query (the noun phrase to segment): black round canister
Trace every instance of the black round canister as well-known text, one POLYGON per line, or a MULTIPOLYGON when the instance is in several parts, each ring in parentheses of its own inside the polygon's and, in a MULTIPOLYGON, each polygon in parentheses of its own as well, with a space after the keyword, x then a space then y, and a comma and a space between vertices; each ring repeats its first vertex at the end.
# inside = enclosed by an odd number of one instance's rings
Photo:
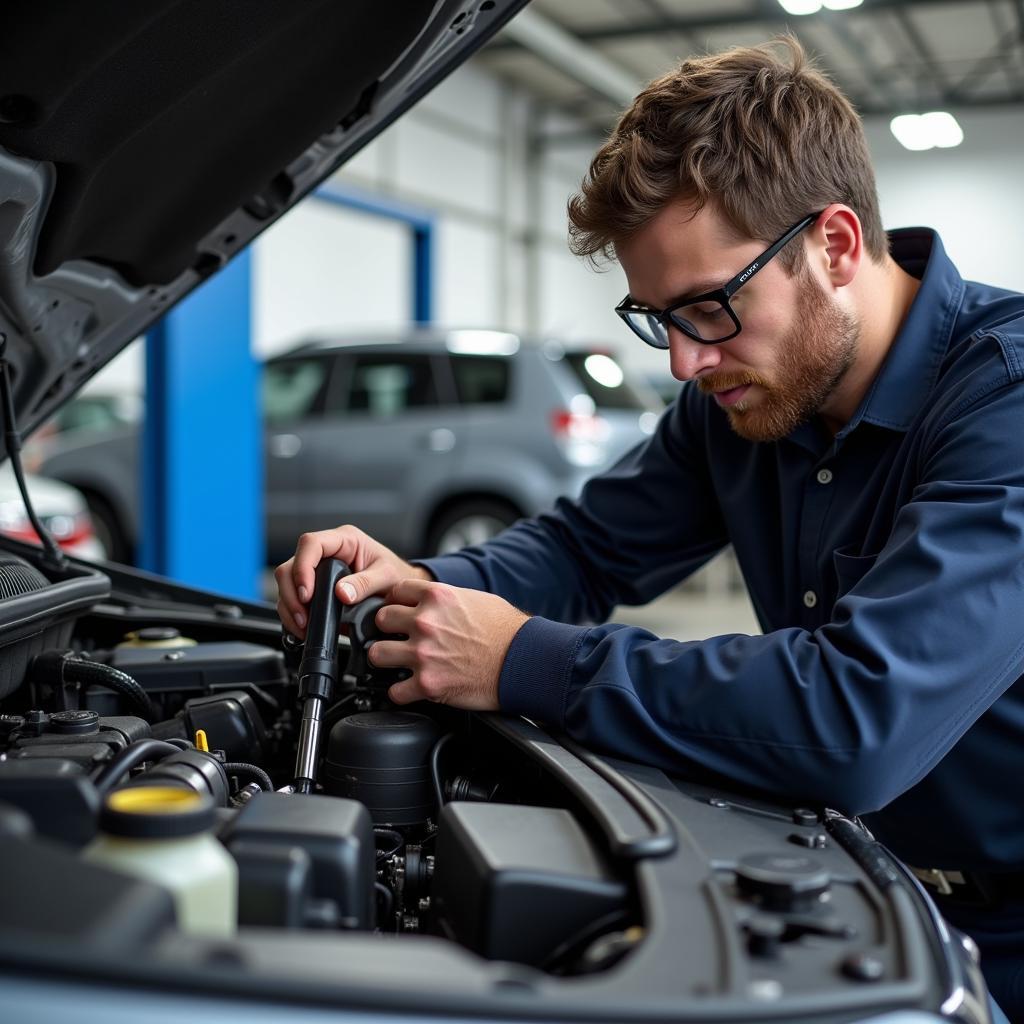
POLYGON ((440 734, 437 725, 429 718, 415 712, 368 712, 351 715, 336 723, 330 732, 323 774, 324 788, 328 793, 358 800, 368 808, 375 823, 383 825, 412 825, 424 823, 435 811, 435 799, 430 767, 430 753, 440 734))

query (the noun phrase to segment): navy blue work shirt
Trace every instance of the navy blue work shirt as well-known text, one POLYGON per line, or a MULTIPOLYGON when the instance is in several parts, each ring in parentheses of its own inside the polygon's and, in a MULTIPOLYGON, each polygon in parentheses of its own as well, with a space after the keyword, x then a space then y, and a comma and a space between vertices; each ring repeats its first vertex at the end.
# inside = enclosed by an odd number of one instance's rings
POLYGON ((595 749, 693 778, 714 776, 783 796, 862 814, 876 835, 910 863, 936 868, 1021 868, 1024 855, 1024 635, 1024 295, 963 281, 932 230, 910 229, 890 233, 892 256, 922 284, 881 370, 851 421, 834 437, 814 420, 778 442, 753 443, 736 436, 714 399, 686 386, 651 438, 586 486, 579 500, 517 525, 483 546, 423 563, 443 582, 493 592, 533 615, 514 638, 500 676, 501 708, 548 722, 595 749), (765 635, 724 635, 698 642, 680 642, 625 625, 569 625, 604 621, 616 605, 646 603, 682 580, 731 541, 765 635))

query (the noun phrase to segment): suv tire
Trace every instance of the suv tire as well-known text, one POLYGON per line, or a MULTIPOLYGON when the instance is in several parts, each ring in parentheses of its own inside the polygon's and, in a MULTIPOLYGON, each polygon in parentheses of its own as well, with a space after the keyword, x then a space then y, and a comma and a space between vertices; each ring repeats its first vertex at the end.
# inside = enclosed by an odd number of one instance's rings
POLYGON ((497 499, 467 499, 448 506, 435 519, 428 533, 427 550, 431 556, 453 552, 467 546, 479 544, 496 535, 520 518, 520 514, 512 505, 497 499))

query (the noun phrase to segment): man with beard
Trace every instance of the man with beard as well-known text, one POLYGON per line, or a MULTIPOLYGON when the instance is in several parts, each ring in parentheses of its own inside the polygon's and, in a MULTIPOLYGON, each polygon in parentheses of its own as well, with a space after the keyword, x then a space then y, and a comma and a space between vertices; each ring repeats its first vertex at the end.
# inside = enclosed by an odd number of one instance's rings
POLYGON ((673 375, 690 383, 662 419, 654 436, 549 514, 521 522, 485 545, 411 565, 350 526, 304 536, 277 575, 284 626, 301 634, 318 561, 336 555, 356 570, 338 586, 346 604, 383 593, 377 625, 408 640, 376 643, 371 662, 412 672, 389 692, 396 703, 427 699, 473 709, 499 709, 548 722, 592 747, 683 775, 712 778, 857 814, 932 885, 945 914, 979 940, 990 985, 1015 1014, 1024 1016, 1024 799, 1001 782, 1024 767, 1024 487, 1024 296, 962 280, 932 230, 883 231, 863 128, 851 106, 789 40, 787 58, 767 46, 690 60, 644 89, 596 155, 568 214, 574 252, 619 259, 630 289, 616 311, 637 338, 667 352, 673 375), (683 643, 604 620, 616 605, 647 603, 732 543, 764 632, 683 643))

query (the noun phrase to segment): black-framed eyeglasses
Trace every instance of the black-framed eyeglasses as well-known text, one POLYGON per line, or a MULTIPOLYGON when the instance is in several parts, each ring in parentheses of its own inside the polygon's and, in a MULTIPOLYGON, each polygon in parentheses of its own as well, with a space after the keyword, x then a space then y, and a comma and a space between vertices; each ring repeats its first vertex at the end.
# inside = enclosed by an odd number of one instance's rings
POLYGON ((807 215, 721 288, 679 300, 659 311, 636 303, 628 294, 614 310, 635 334, 652 347, 662 350, 669 349, 669 322, 693 340, 705 344, 716 344, 729 340, 740 333, 742 325, 730 302, 731 297, 785 247, 793 239, 816 220, 819 214, 807 215))

